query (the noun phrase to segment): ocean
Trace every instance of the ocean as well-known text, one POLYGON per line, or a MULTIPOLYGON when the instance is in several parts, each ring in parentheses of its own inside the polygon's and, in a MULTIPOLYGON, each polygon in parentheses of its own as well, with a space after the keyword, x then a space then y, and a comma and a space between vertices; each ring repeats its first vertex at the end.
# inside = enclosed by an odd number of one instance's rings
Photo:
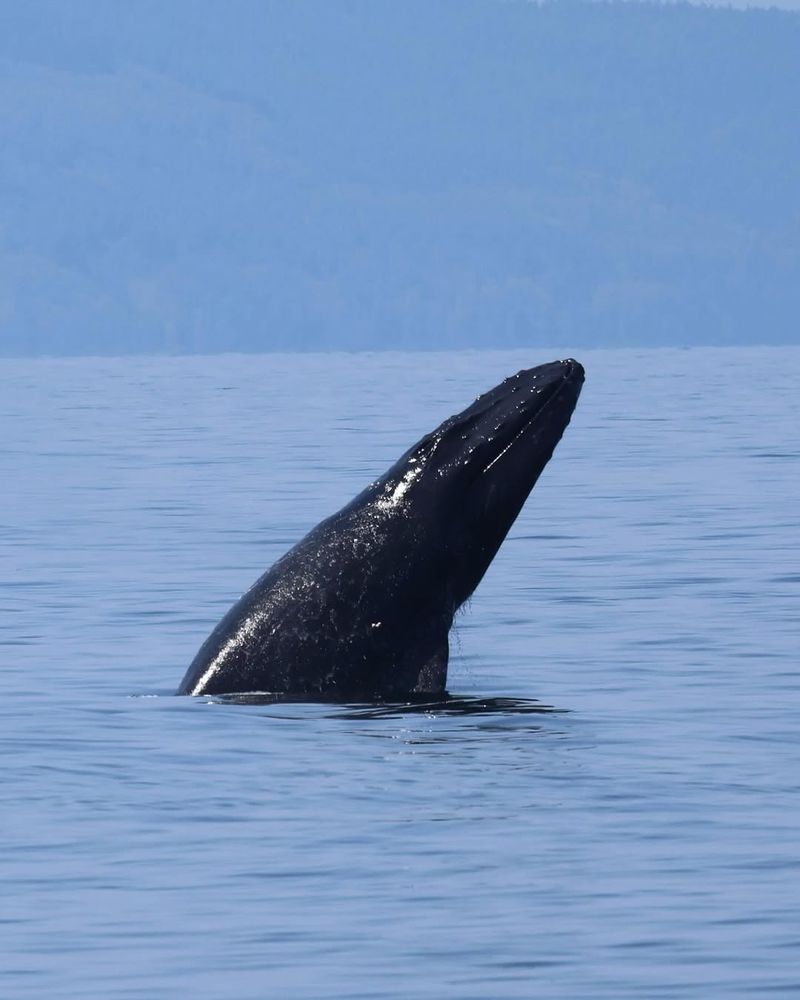
POLYGON ((230 604, 288 547, 382 472, 415 440, 507 374, 558 357, 558 351, 3 360, 0 364, 0 659, 0 996, 7 1000, 346 998, 614 998, 797 997, 800 989, 800 348, 577 351, 588 377, 572 423, 487 575, 451 634, 450 701, 428 705, 232 704, 172 695, 195 651, 230 604))

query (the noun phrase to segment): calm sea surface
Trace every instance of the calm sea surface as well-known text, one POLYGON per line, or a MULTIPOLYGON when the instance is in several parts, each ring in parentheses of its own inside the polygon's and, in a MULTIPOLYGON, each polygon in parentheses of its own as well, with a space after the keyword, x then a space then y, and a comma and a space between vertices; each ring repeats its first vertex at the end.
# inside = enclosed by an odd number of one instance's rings
POLYGON ((424 710, 308 705, 235 705, 171 696, 195 650, 229 605, 289 544, 378 475, 413 441, 503 376, 551 358, 550 352, 8 361, 0 362, 0 693, 0 997, 251 1000, 258 998, 711 998, 800 996, 800 349, 582 352, 588 380, 571 426, 452 638, 449 690, 461 700, 424 710))

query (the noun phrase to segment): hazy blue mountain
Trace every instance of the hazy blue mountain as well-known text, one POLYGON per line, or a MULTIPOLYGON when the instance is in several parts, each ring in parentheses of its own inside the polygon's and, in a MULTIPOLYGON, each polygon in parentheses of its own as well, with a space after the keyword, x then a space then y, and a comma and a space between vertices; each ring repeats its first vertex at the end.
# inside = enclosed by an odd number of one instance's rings
POLYGON ((415 347, 799 342, 800 304, 800 15, 774 11, 627 4, 535 3, 496 0, 136 0, 0 0, 0 354, 415 347))

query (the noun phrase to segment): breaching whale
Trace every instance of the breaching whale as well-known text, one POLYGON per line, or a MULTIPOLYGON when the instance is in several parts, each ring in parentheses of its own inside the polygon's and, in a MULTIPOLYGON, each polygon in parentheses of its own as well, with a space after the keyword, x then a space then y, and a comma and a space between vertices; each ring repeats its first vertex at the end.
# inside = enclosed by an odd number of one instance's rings
POLYGON ((176 693, 206 695, 258 692, 314 698, 350 700, 401 699, 406 696, 444 693, 447 675, 449 630, 457 610, 475 590, 569 423, 584 380, 583 367, 572 359, 524 370, 502 382, 420 440, 385 473, 338 512, 324 520, 272 566, 230 609, 197 653, 176 693))

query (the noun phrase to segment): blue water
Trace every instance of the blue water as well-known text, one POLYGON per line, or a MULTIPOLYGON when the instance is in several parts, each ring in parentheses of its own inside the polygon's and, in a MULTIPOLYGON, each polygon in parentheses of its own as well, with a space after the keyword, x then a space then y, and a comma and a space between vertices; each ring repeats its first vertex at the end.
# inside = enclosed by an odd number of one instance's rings
POLYGON ((800 349, 583 352, 588 379, 572 425, 453 636, 449 690, 463 701, 428 709, 371 710, 323 705, 233 705, 171 696, 199 644, 229 605, 289 544, 386 468, 412 441, 503 376, 548 359, 540 353, 5 361, 0 368, 2 687, 0 703, 0 996, 4 998, 431 998, 644 998, 797 996, 800 991, 800 626, 800 349))

